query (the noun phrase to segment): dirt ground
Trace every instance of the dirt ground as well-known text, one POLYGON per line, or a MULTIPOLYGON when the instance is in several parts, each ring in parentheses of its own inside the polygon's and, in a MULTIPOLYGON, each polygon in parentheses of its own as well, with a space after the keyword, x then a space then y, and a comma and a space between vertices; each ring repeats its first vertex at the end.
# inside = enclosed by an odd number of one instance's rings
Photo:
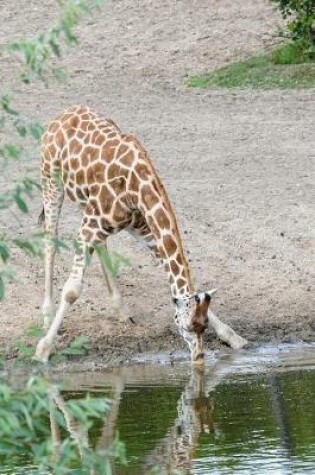
MULTIPOLYGON (((148 150, 166 186, 177 215, 197 288, 203 290, 215 287, 219 289, 212 306, 218 316, 254 344, 314 340, 315 323, 314 304, 314 153, 314 91, 193 90, 184 86, 187 75, 210 70, 263 50, 277 41, 273 35, 282 21, 268 1, 240 0, 106 0, 101 10, 83 22, 78 29, 80 44, 63 58, 70 74, 65 83, 50 86, 16 87, 16 104, 31 118, 47 122, 66 107, 79 103, 86 104, 114 119, 123 130, 136 134, 148 150)), ((118 283, 137 325, 119 324, 109 304, 97 261, 88 269, 83 294, 65 320, 58 344, 59 349, 79 335, 89 335, 91 342, 90 357, 109 363, 128 360, 132 354, 172 350, 185 347, 175 328, 169 289, 163 269, 153 263, 150 256, 123 233, 112 239, 110 247, 130 257, 133 267, 124 269, 118 283)), ((29 259, 15 248, 13 255, 13 264, 18 280, 7 287, 7 300, 0 304, 0 349, 10 356, 14 355, 17 340, 25 341, 25 333, 30 324, 40 323, 43 292, 43 263, 29 259)), ((39 32, 56 21, 55 1, 15 0, 0 8, 0 44, 39 32)), ((1 228, 10 236, 27 236, 35 229, 42 202, 39 195, 31 205, 31 212, 25 217, 1 210, 1 228)), ((63 210, 60 235, 75 235, 80 214, 67 202, 63 210)), ((18 70, 18 62, 4 54, 0 59, 1 79, 6 87, 11 87, 18 70)), ((72 258, 69 253, 57 257, 55 286, 58 294, 70 270, 72 258)), ((32 150, 28 160, 20 168, 19 174, 30 168, 38 178, 39 151, 32 150)), ((207 335, 207 349, 219 346, 211 330, 207 335)))

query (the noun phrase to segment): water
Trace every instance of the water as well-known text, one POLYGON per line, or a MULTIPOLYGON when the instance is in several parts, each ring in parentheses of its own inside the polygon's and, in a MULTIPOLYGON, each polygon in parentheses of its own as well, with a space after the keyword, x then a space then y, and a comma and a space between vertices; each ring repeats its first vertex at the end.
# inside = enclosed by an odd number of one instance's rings
MULTIPOLYGON (((127 466, 116 465, 113 472, 118 475, 147 475, 155 467, 159 467, 159 473, 167 474, 178 473, 195 475, 266 474, 315 474, 315 346, 277 347, 266 347, 259 350, 228 354, 218 353, 208 359, 205 372, 194 370, 186 363, 158 365, 153 363, 131 367, 119 368, 101 373, 68 374, 63 376, 64 398, 79 397, 89 391, 95 396, 111 396, 113 400, 112 411, 106 421, 96 421, 89 434, 91 446, 106 447, 110 445, 117 430, 127 449, 127 466)), ((9 470, 4 473, 17 473, 9 470)))

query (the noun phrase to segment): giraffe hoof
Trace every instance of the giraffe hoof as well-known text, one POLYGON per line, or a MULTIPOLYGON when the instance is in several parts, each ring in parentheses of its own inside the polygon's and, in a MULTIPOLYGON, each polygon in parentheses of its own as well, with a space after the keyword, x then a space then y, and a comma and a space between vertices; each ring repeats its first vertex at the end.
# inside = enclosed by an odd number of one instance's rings
POLYGON ((246 347, 247 344, 248 346, 248 341, 244 338, 239 335, 236 334, 231 343, 231 347, 236 350, 242 349, 242 348, 246 347))
POLYGON ((135 325, 136 323, 136 322, 133 317, 132 317, 128 315, 124 315, 120 314, 119 318, 119 322, 125 324, 131 324, 135 325))
POLYGON ((37 345, 35 353, 33 360, 34 360, 47 364, 49 359, 52 348, 52 345, 44 338, 42 338, 37 345))
POLYGON ((122 306, 114 306, 116 313, 117 311, 119 322, 122 323, 126 324, 131 323, 135 324, 136 323, 132 316, 131 317, 129 312, 125 306, 124 305, 122 306))

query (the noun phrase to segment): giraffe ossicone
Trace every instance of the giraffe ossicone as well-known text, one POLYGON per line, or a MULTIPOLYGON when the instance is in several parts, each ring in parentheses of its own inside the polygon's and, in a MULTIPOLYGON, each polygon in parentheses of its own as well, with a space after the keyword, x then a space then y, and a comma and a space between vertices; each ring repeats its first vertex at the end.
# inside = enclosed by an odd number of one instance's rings
MULTIPOLYGON (((43 307, 44 323, 48 330, 37 346, 35 358, 44 362, 48 360, 63 319, 69 308, 77 299, 81 293, 87 255, 91 255, 98 244, 107 247, 107 237, 124 230, 140 240, 163 264, 168 276, 171 293, 175 304, 175 323, 189 347, 192 361, 203 362, 203 334, 210 320, 221 339, 237 349, 248 343, 209 311, 211 292, 196 293, 193 286, 175 215, 163 185, 144 147, 133 135, 123 133, 112 120, 103 118, 87 107, 77 106, 66 111, 50 123, 42 138, 42 158, 41 175, 43 194, 45 237, 45 295, 43 307), (57 234, 58 221, 65 194, 82 208, 83 214, 72 269, 63 289, 59 306, 54 315, 53 288, 53 276, 55 249, 52 238, 57 234)), ((102 264, 104 276, 112 301, 125 319, 129 316, 111 272, 102 264)))

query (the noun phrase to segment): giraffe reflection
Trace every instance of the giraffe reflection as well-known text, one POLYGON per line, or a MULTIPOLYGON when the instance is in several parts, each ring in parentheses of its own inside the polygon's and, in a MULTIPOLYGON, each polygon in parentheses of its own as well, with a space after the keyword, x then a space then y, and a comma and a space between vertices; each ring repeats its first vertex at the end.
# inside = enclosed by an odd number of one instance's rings
POLYGON ((230 367, 234 359, 233 355, 228 355, 214 365, 210 372, 205 373, 204 368, 192 367, 190 377, 182 393, 177 405, 177 418, 165 437, 159 443, 151 454, 146 459, 141 475, 147 475, 154 467, 158 467, 158 473, 162 475, 190 475, 193 461, 196 455, 199 437, 203 434, 216 434, 216 426, 213 417, 213 412, 214 404, 209 395, 221 381, 230 367))
MULTIPOLYGON (((232 367, 232 363, 237 359, 237 355, 230 354, 222 357, 219 361, 206 371, 201 367, 192 367, 190 376, 177 402, 177 415, 172 425, 165 436, 159 440, 154 449, 146 455, 136 474, 141 475, 155 474, 154 469, 158 468, 159 475, 191 475, 192 465, 195 458, 199 439, 201 435, 216 435, 217 429, 213 417, 214 403, 209 395, 222 380, 232 367)), ((107 381, 112 387, 110 398, 112 402, 110 411, 104 420, 102 431, 97 443, 96 450, 100 453, 109 451, 114 443, 121 399, 128 376, 127 367, 115 371, 109 376, 107 381)), ((67 407, 60 394, 52 391, 50 397, 54 409, 51 413, 51 427, 55 449, 55 456, 58 460, 58 451, 61 441, 60 433, 54 417, 55 412, 57 407, 64 415, 68 430, 71 436, 77 443, 82 459, 86 450, 90 447, 87 432, 67 411, 67 407)), ((106 462, 110 464, 109 473, 116 473, 112 458, 106 462)), ((91 470, 90 475, 95 474, 91 470)))
POLYGON ((89 435, 87 427, 73 416, 60 392, 55 385, 49 385, 49 406, 50 426, 52 439, 53 451, 52 456, 53 462, 58 464, 62 460, 61 447, 63 440, 58 422, 58 412, 62 412, 66 425, 66 427, 71 439, 74 441, 79 453, 83 466, 89 475, 96 475, 100 473, 106 473, 106 475, 113 473, 113 461, 116 456, 114 449, 116 428, 115 427, 119 409, 119 403, 124 386, 124 378, 122 372, 119 377, 113 379, 113 390, 111 394, 111 401, 110 412, 107 414, 100 439, 95 451, 92 448, 89 439, 89 435), (101 472, 99 471, 101 465, 101 472))
POLYGON ((75 441, 82 459, 84 455, 84 449, 89 448, 88 437, 88 433, 87 429, 83 427, 82 423, 78 422, 67 408, 65 401, 56 387, 51 385, 49 389, 49 401, 50 405, 49 409, 50 415, 50 425, 54 451, 53 456, 56 461, 60 459, 60 449, 62 441, 61 431, 57 421, 57 410, 61 411, 64 417, 66 424, 66 426, 71 438, 75 441))

